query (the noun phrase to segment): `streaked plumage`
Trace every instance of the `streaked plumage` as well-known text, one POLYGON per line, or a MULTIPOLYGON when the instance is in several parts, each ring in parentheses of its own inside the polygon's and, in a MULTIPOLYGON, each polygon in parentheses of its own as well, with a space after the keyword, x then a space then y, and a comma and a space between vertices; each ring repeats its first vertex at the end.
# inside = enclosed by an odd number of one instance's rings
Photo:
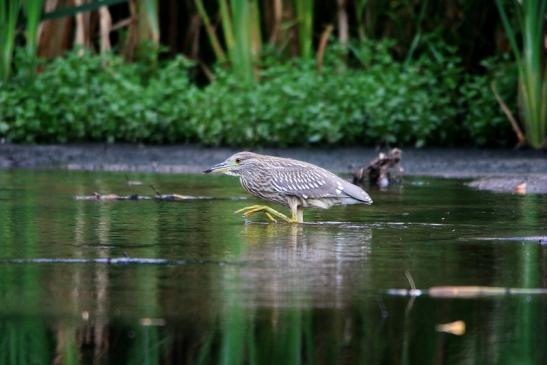
POLYGON ((302 208, 313 207, 327 209, 334 205, 359 204, 371 204, 372 200, 364 190, 357 186, 350 183, 327 170, 309 163, 292 159, 257 154, 250 152, 240 152, 233 155, 220 164, 214 166, 205 172, 222 172, 228 175, 239 176, 243 188, 250 193, 260 198, 287 206, 291 209, 293 216, 292 221, 303 222, 302 208))

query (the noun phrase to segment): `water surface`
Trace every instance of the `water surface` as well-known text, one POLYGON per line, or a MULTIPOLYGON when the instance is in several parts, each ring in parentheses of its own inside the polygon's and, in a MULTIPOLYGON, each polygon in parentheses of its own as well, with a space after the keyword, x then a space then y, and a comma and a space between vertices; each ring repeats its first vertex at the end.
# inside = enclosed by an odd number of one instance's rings
POLYGON ((305 212, 305 225, 266 224, 258 215, 253 223, 246 223, 233 211, 259 201, 245 195, 236 179, 222 176, 135 174, 0 170, 0 364, 79 364, 183 364, 311 364, 539 364, 547 362, 547 295, 500 296, 470 299, 418 297, 414 299, 386 294, 390 288, 410 288, 408 276, 421 288, 444 285, 474 285, 519 288, 545 288, 547 283, 545 246, 527 237, 547 237, 547 196, 499 194, 470 190, 459 180, 412 178, 385 191, 371 190, 374 206, 351 206, 305 212), (178 202, 138 201, 80 201, 73 196, 102 193, 154 195, 151 184, 162 192, 213 198, 178 202), (436 331, 435 325, 461 320, 467 327, 462 337, 436 331), (129 186, 126 179, 143 181, 143 186, 129 186))

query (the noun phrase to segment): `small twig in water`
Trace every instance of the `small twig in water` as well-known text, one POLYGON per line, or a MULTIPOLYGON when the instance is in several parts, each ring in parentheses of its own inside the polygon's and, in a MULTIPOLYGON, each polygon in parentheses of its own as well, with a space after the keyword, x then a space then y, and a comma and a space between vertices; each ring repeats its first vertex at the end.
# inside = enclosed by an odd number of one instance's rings
POLYGON ((411 274, 407 269, 405 272, 405 276, 407 279, 412 290, 416 290, 416 286, 412 276, 411 274))
POLYGON ((149 187, 154 191, 157 196, 161 196, 162 195, 160 191, 152 184, 150 184, 149 187))
MULTIPOLYGON (((415 292, 416 290, 416 286, 414 280, 412 276, 408 270, 405 271, 405 276, 407 279, 411 288, 411 292, 415 292)), ((405 316, 407 316, 410 312, 412 308, 416 298, 416 296, 411 296, 411 297, 405 309, 405 316)))
POLYGON ((128 186, 137 186, 142 185, 144 184, 140 181, 136 180, 130 180, 128 174, 124 175, 125 178, 128 186))

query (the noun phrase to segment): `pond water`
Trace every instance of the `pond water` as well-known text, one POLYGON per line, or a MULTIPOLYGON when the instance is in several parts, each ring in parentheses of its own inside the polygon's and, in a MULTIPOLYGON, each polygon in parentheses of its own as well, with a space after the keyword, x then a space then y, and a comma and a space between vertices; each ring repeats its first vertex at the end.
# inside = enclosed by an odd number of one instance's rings
POLYGON ((474 285, 513 288, 547 288, 546 246, 537 241, 547 235, 547 196, 498 194, 470 190, 461 180, 407 178, 402 186, 394 186, 385 191, 369 190, 376 204, 307 211, 304 225, 267 224, 259 217, 247 224, 233 211, 258 202, 244 193, 236 179, 223 176, 138 174, 0 170, 0 364, 130 364, 243 364, 395 364, 547 364, 547 294, 503 295, 474 298, 441 298, 425 295, 414 298, 389 294, 391 289, 409 289, 412 280, 419 289, 448 285, 474 285), (102 193, 154 195, 150 185, 163 192, 213 198, 179 201, 75 201, 74 196, 102 193), (462 320, 466 329, 459 335, 439 331, 437 325, 462 320), (143 186, 129 186, 126 179, 143 181, 143 186))

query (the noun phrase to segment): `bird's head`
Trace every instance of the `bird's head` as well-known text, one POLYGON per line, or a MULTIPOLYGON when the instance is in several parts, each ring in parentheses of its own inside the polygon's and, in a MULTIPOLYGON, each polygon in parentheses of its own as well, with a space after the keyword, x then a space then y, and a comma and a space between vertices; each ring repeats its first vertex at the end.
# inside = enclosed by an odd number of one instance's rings
POLYGON ((224 161, 217 164, 204 171, 204 173, 222 173, 226 175, 235 176, 239 176, 245 171, 255 165, 260 155, 250 152, 239 152, 229 157, 224 161))

